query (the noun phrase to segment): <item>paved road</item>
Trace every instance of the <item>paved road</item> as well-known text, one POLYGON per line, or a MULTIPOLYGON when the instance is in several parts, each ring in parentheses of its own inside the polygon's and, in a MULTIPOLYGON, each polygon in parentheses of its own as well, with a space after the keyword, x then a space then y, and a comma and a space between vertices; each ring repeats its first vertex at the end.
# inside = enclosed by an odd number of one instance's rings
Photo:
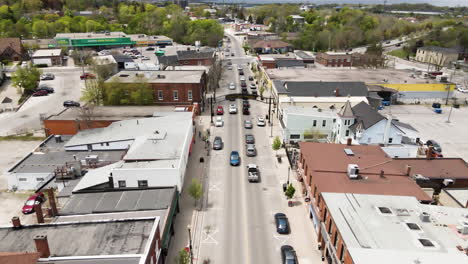
POLYGON ((36 130, 41 128, 40 119, 40 114, 50 115, 58 113, 64 109, 63 105, 63 101, 68 100, 73 100, 78 101, 81 95, 81 91, 84 86, 84 81, 80 81, 81 68, 69 68, 64 67, 60 68, 44 69, 43 72, 50 72, 54 73, 56 77, 55 80, 43 81, 39 84, 47 84, 54 88, 55 92, 47 96, 37 97, 32 97, 16 112, 5 112, 0 114, 0 136, 22 132, 26 130, 36 130))

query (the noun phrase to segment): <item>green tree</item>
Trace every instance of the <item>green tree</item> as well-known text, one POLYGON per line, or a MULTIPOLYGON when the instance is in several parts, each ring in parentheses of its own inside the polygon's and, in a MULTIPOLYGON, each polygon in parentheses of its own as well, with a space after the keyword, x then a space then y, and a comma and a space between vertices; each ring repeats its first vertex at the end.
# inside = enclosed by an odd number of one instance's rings
POLYGON ((45 21, 41 20, 36 20, 33 24, 32 28, 33 32, 33 35, 39 38, 49 37, 48 36, 48 29, 47 24, 45 21))
POLYGON ((202 196, 203 192, 201 183, 197 179, 193 178, 191 183, 188 189, 190 195, 194 200, 194 201, 196 207, 198 201, 202 196))
POLYGON ((277 152, 281 147, 281 141, 279 137, 277 136, 276 136, 272 144, 272 149, 276 151, 276 154, 277 152))
POLYGON ((294 196, 295 192, 295 189, 292 184, 289 184, 285 192, 286 197, 289 199, 290 199, 294 196))
POLYGON ((103 102, 103 81, 98 79, 90 79, 86 81, 85 86, 82 90, 82 95, 80 99, 85 102, 89 104, 92 104, 98 106, 102 104, 103 102))
POLYGON ((25 67, 17 67, 17 70, 13 73, 11 78, 12 80, 12 85, 17 88, 20 93, 27 96, 33 93, 39 82, 40 76, 42 72, 36 67, 34 67, 29 65, 25 67))

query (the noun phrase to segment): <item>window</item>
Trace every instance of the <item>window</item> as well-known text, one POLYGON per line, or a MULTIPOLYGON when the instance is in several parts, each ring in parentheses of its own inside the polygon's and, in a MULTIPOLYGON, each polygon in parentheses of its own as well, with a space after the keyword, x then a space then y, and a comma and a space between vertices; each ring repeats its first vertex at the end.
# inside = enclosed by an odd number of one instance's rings
POLYGON ((344 261, 344 245, 342 245, 340 250, 339 257, 340 255, 340 259, 343 263, 344 261))
POLYGON ((392 212, 389 208, 385 207, 378 207, 379 211, 383 214, 392 214, 392 212))
POLYGON ((333 123, 336 123, 336 119, 333 119, 333 123))
POLYGON ((388 143, 392 143, 393 139, 394 138, 389 138, 388 141, 388 143))
POLYGON ((290 137, 290 139, 300 139, 300 134, 291 134, 290 137))
POLYGON ((36 181, 40 182, 44 181, 44 178, 36 178, 36 181))
POLYGON ((329 222, 328 229, 328 234, 331 235, 332 234, 331 229, 332 231, 332 222, 331 217, 329 222))
POLYGON ((322 123, 322 127, 325 127, 326 125, 326 120, 323 120, 322 123))
POLYGON ((179 97, 178 99, 178 91, 173 91, 173 99, 174 101, 178 101, 179 97))
POLYGON ((316 127, 317 125, 317 120, 313 120, 313 127, 316 127))
POLYGON ((162 101, 164 99, 163 96, 163 91, 162 90, 158 90, 158 100, 162 101))
POLYGON ((148 187, 148 183, 147 180, 138 180, 138 187, 142 188, 143 187, 148 187))
POLYGON ((333 243, 335 248, 336 248, 338 236, 338 232, 336 230, 335 233, 334 242, 333 243))
POLYGON ((189 90, 188 93, 188 100, 191 101, 193 100, 193 97, 192 90, 189 90))
POLYGON ((108 142, 104 143, 107 145, 105 146, 109 146, 109 143, 108 142))
POLYGON ((430 240, 426 239, 418 239, 421 244, 425 247, 435 247, 435 246, 430 240))
POLYGON ((27 181, 27 178, 19 178, 19 181, 27 181))
POLYGON ((119 188, 125 188, 126 186, 126 181, 124 180, 119 180, 118 183, 119 188))
POLYGON ((406 223, 407 227, 412 230, 421 230, 421 228, 415 223, 406 223))
POLYGON ((346 130, 345 135, 346 137, 349 136, 349 130, 346 130))

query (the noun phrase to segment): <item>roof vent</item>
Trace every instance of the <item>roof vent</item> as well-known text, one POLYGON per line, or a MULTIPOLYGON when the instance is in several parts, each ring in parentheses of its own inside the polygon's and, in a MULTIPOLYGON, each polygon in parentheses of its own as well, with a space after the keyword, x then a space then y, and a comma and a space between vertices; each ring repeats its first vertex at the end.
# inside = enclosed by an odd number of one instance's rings
POLYGON ((126 74, 120 74, 119 77, 128 77, 130 75, 126 74))
POLYGON ((347 156, 354 156, 354 154, 352 150, 347 148, 345 148, 344 151, 345 152, 347 156))
POLYGON ((349 178, 352 179, 357 179, 359 175, 359 168, 357 164, 348 164, 348 166, 347 173, 349 178))
POLYGON ((429 213, 425 212, 423 212, 420 214, 420 218, 422 222, 430 222, 430 217, 429 213))
POLYGON ((466 221, 462 221, 461 225, 459 226, 457 226, 458 231, 463 235, 468 235, 468 222, 466 221))
POLYGON ((165 75, 159 74, 157 76, 158 79, 165 79, 165 75))

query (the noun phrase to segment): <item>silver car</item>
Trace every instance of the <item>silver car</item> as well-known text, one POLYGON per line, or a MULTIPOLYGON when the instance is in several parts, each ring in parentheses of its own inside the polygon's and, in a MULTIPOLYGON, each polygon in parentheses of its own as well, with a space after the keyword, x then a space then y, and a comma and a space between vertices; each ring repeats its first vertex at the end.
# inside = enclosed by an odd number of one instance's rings
POLYGON ((244 123, 244 128, 248 129, 252 129, 253 126, 251 121, 249 120, 245 120, 244 123))
POLYGON ((247 144, 246 147, 246 155, 249 157, 255 157, 257 154, 257 152, 254 144, 247 144))

